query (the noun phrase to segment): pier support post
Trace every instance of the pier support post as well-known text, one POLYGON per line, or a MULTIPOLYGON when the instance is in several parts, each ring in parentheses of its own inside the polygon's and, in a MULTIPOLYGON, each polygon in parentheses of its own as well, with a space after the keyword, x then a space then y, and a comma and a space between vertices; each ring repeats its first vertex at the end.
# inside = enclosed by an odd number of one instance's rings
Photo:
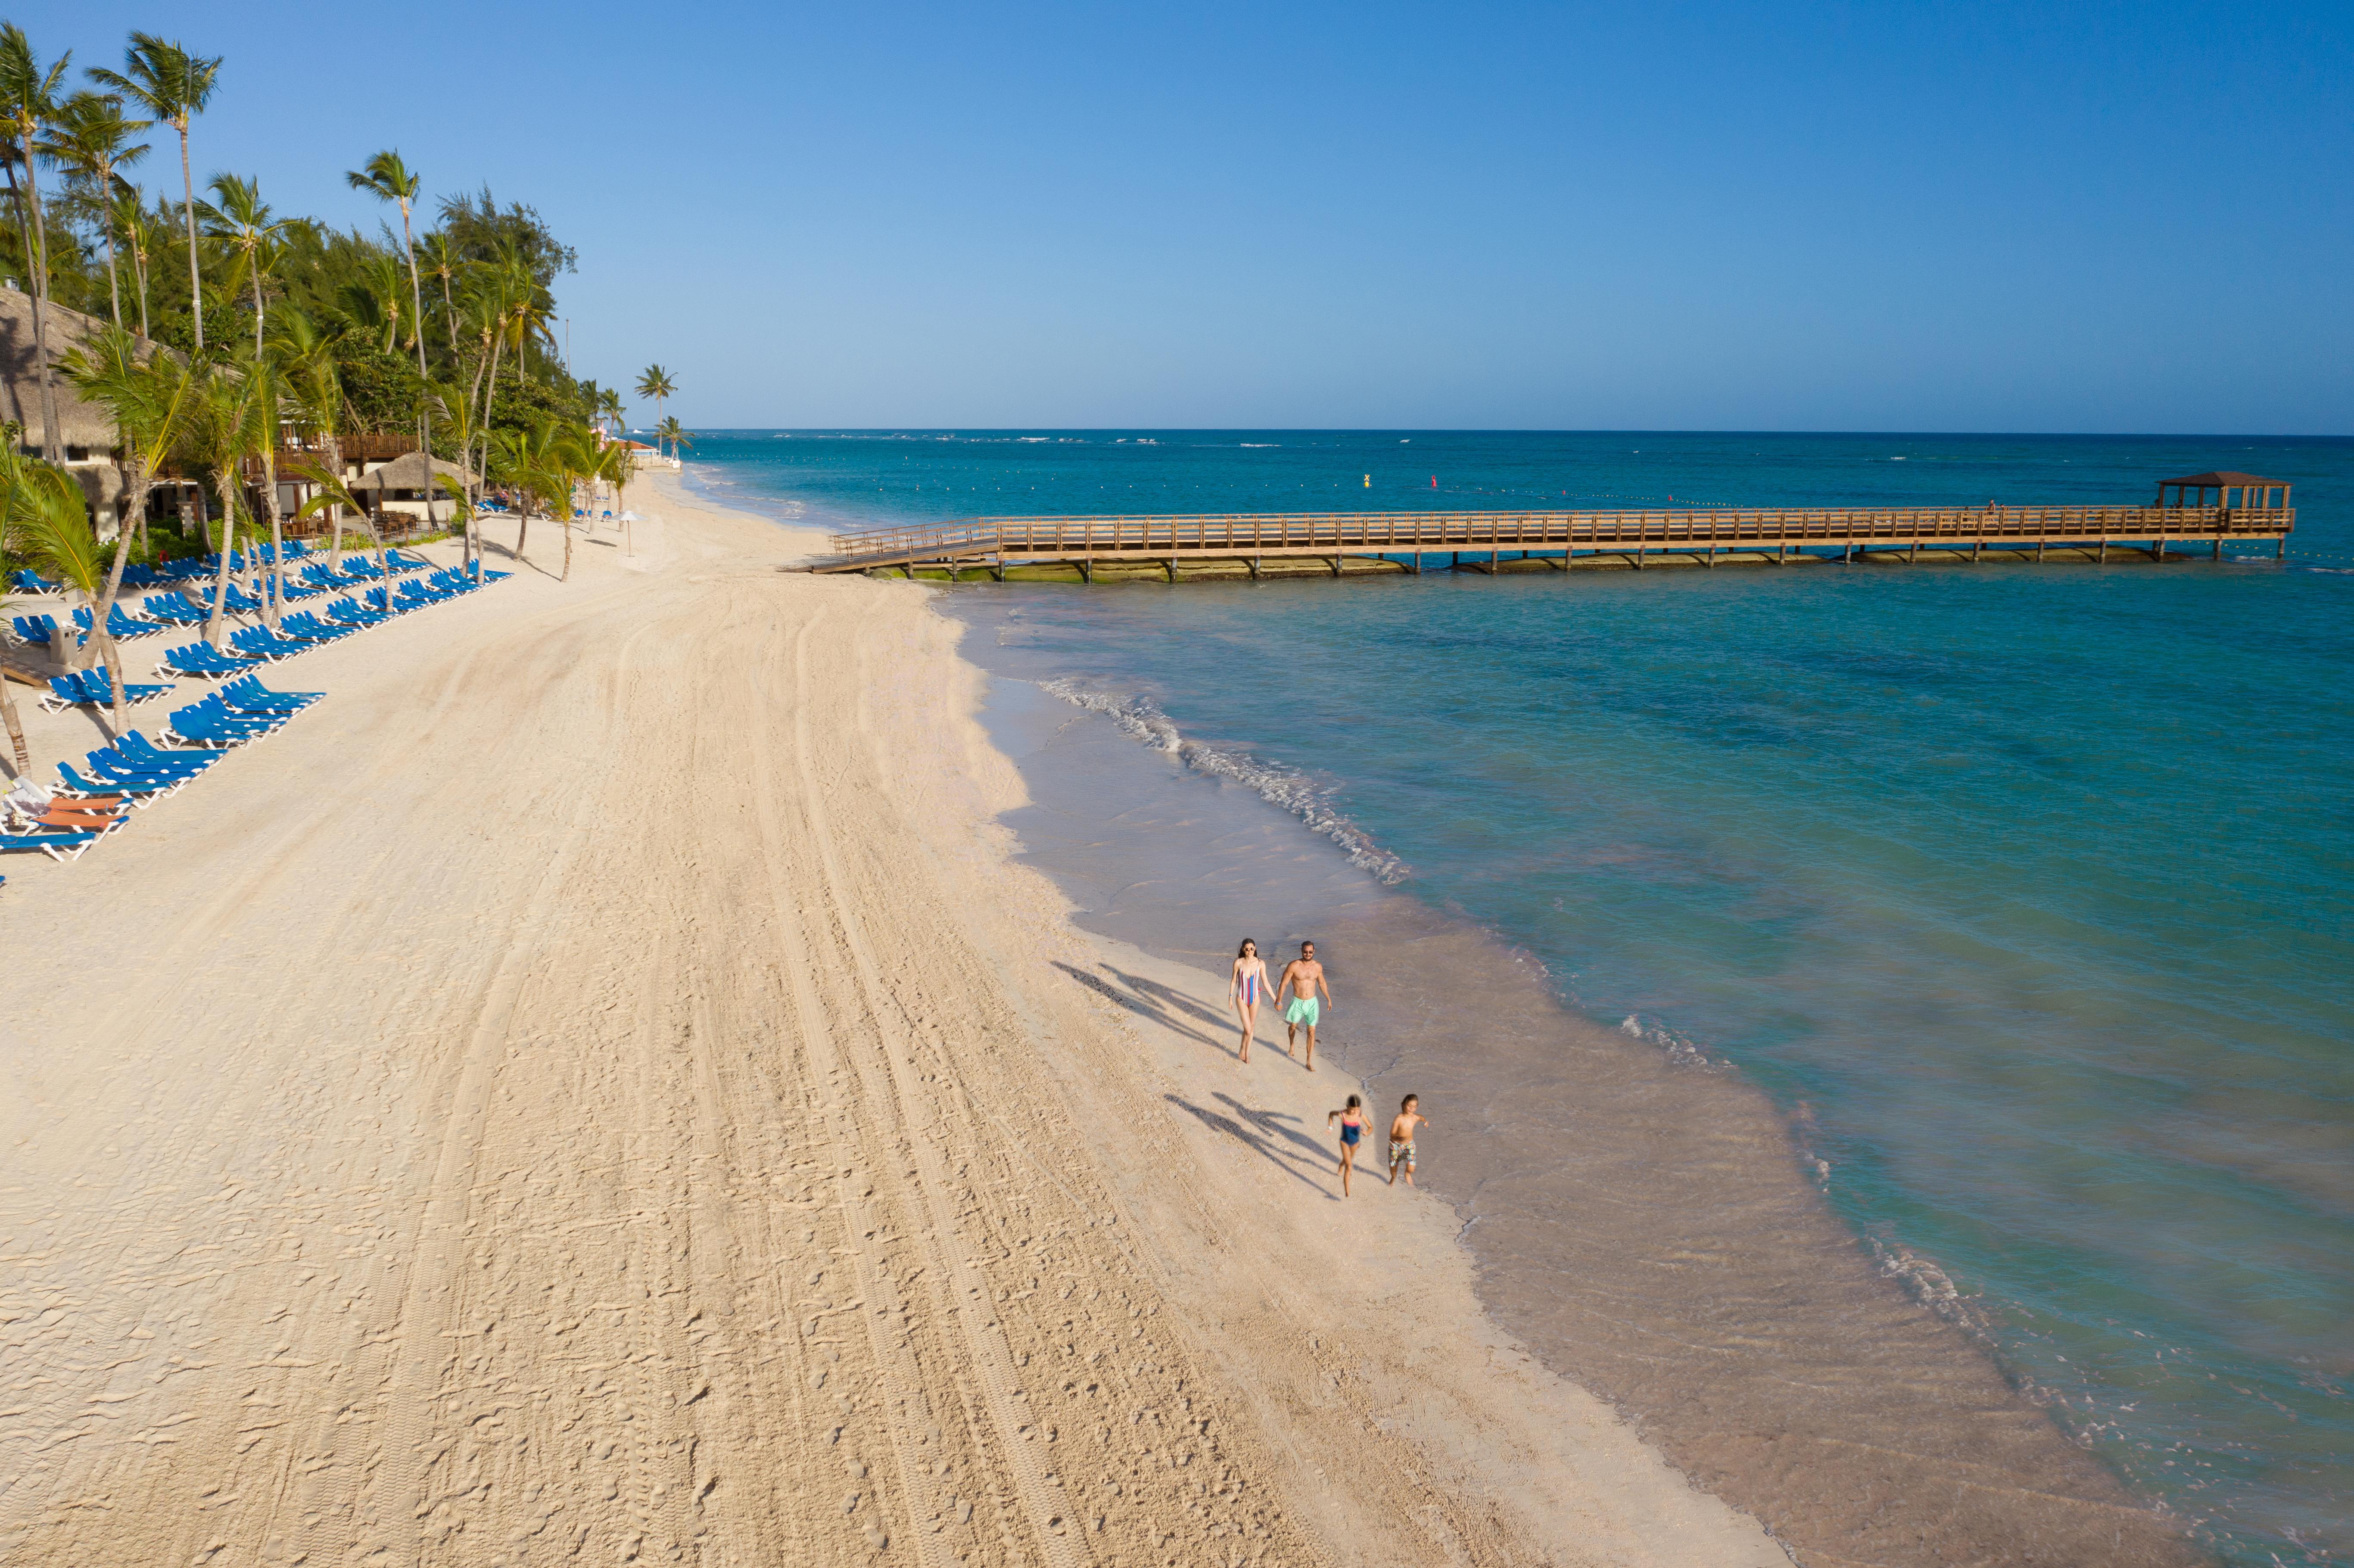
POLYGON ((2285 536, 2282 535, 2276 542, 2275 560, 2285 560, 2285 536))
POLYGON ((2154 540, 2151 555, 2154 561, 2162 562, 2165 557, 2166 539, 2162 535, 2154 540))
POLYGON ((1262 563, 1261 558, 1256 556, 1249 558, 1247 565, 1250 577, 1255 582, 1261 579, 1262 568, 1262 563))
POLYGON ((1006 569, 1004 560, 1002 555, 996 557, 993 566, 993 576, 996 582, 1002 583, 1006 580, 1005 574, 1006 569))
POLYGON ((1422 572, 1421 555, 1417 552, 1406 557, 1405 569, 1409 574, 1419 576, 1422 572))
POLYGON ((1916 535, 1911 546, 1908 555, 1908 564, 1917 564, 1919 547, 1919 543, 1916 535))
POLYGON ((1708 549, 1705 559, 1707 567, 1712 569, 1716 565, 1717 547, 1712 544, 1708 549))
POLYGON ((1091 586, 1093 581, 1091 558, 1082 557, 1078 564, 1083 582, 1091 586))
POLYGON ((2107 541, 2104 535, 2098 542, 2096 556, 2096 562, 2100 564, 2105 564, 2107 541))
POLYGON ((1647 552, 1644 546, 1638 546, 1634 555, 1634 568, 1638 571, 1645 569, 1645 556, 1647 552))
POLYGON ((1982 554, 1985 543, 1981 539, 1973 542, 1972 557, 1973 564, 1982 564, 1982 554))
POLYGON ((1331 559, 1331 570, 1333 577, 1337 578, 1341 577, 1343 557, 1337 554, 1331 559))
POLYGON ((1175 560, 1174 556, 1164 559, 1164 569, 1167 582, 1173 584, 1178 580, 1175 569, 1175 560))
POLYGON ((2217 561, 2221 561, 2222 537, 2219 535, 2213 543, 2212 558, 2217 561))
POLYGON ((1779 566, 1787 566, 1788 546, 1785 543, 1777 546, 1776 564, 1779 566))

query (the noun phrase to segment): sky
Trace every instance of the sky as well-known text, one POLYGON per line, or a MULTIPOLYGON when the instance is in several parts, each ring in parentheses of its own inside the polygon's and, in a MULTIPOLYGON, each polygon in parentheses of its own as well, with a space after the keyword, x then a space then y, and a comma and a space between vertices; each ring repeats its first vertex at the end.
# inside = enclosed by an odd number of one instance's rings
MULTIPOLYGON (((2354 5, 2311 4, 1478 4, 999 5, 337 5, 47 0, 12 13, 44 54, 114 66, 133 26, 227 57, 217 94, 193 131, 195 171, 251 174, 277 209, 375 227, 383 217, 341 175, 392 145, 438 194, 482 188, 535 206, 579 257, 557 288, 575 373, 626 387, 655 361, 681 388, 666 408, 692 428, 1096 428, 1813 429, 2354 433, 2354 5)), ((148 160, 146 180, 177 185, 175 144, 148 160)))

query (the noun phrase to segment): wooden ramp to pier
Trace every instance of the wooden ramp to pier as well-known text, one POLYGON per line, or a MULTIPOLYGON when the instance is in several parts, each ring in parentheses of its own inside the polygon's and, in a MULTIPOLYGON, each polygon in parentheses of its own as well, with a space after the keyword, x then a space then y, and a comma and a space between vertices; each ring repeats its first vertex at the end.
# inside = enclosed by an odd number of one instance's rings
POLYGON ((1447 555, 1452 565, 1492 568, 1507 556, 1545 558, 1564 568, 1581 556, 1617 556, 1637 568, 1661 556, 1764 555, 1786 562, 1794 553, 1919 556, 1924 553, 2044 552, 2054 549, 2132 549, 2156 557, 2204 546, 2218 559, 2225 542, 2274 541, 2278 556, 2295 522, 2291 506, 1998 506, 1977 508, 1733 509, 1611 512, 1384 513, 973 518, 833 535, 834 556, 810 567, 820 573, 985 567, 1001 577, 1010 566, 1073 566, 1089 581, 1099 566, 1158 566, 1173 580, 1180 565, 1240 562, 1256 577, 1265 562, 1313 558, 1337 577, 1351 558, 1377 560, 1418 573, 1426 556, 1447 555))

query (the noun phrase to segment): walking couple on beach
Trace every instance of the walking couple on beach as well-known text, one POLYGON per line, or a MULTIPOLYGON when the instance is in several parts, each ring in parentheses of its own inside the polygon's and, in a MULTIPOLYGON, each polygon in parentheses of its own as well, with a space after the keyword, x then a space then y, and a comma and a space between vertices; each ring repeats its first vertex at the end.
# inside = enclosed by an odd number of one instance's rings
MULTIPOLYGON (((1287 1054, 1298 1055, 1293 1047, 1303 1027, 1307 1037, 1306 1068, 1311 1071, 1321 1008, 1333 1002, 1322 965, 1317 959, 1314 941, 1302 941, 1299 957, 1286 966, 1276 986, 1275 1002, 1284 1008, 1287 1054)), ((1244 938, 1235 960, 1230 980, 1230 1001, 1241 1021, 1240 1062, 1247 1065, 1261 995, 1267 984, 1266 969, 1254 940, 1244 938)))

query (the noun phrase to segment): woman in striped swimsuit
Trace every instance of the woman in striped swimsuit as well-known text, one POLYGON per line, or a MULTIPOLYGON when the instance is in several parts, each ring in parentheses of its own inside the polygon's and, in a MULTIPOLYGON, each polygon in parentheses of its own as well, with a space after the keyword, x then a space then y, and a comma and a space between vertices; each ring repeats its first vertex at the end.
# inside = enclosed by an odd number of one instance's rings
POLYGON ((1235 1008, 1241 1022, 1240 1063, 1246 1065, 1255 1031, 1257 1015, 1267 978, 1254 940, 1246 938, 1240 945, 1230 980, 1230 1002, 1235 1008))

